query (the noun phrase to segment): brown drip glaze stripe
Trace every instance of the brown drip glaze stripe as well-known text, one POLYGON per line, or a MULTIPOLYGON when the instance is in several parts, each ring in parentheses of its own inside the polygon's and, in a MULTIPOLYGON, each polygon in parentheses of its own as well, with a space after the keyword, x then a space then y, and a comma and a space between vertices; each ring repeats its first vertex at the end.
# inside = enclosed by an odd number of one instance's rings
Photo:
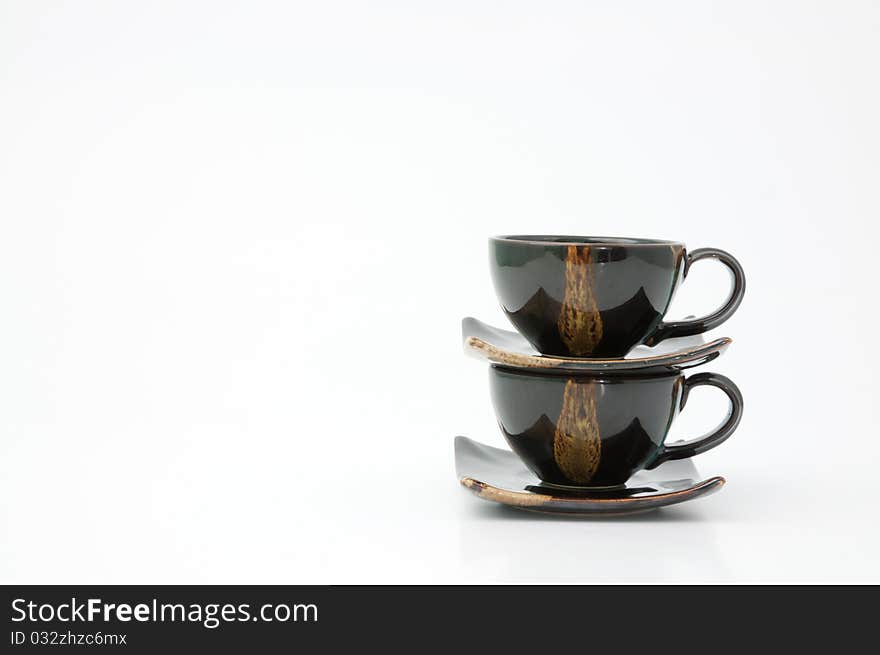
POLYGON ((595 297, 593 278, 593 261, 590 247, 570 245, 567 249, 565 264, 565 279, 564 296, 557 322, 559 334, 571 354, 578 356, 589 356, 603 338, 603 323, 595 297))
POLYGON ((595 396, 596 388, 593 383, 580 383, 573 379, 568 379, 564 387, 562 408, 554 430, 553 447, 554 459, 558 467, 567 479, 575 483, 586 484, 591 481, 599 466, 602 454, 602 441, 600 435, 595 396))

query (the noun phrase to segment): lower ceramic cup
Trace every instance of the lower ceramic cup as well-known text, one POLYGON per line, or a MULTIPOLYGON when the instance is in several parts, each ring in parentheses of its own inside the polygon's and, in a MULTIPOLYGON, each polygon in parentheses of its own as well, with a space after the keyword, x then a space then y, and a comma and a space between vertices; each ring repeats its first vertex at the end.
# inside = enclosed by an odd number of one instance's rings
POLYGON ((719 445, 734 432, 741 418, 743 403, 740 391, 730 379, 716 373, 699 373, 686 377, 681 374, 595 376, 542 374, 509 369, 495 365, 490 368, 491 395, 500 427, 510 447, 540 479, 549 484, 597 487, 622 485, 636 471, 655 468, 665 461, 691 457, 719 445), (684 407, 691 389, 704 385, 717 387, 726 394, 730 402, 728 415, 717 429, 702 437, 682 443, 668 444, 664 442, 675 417, 684 407))

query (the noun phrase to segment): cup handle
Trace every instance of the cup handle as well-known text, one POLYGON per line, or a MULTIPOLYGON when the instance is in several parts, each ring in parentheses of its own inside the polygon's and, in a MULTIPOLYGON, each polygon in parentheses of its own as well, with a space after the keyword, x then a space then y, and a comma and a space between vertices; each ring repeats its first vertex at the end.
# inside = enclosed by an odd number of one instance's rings
POLYGON ((684 381, 682 396, 680 403, 680 409, 684 408, 691 390, 698 386, 712 386, 721 389, 727 396, 730 402, 730 407, 727 417, 714 431, 695 440, 669 445, 664 444, 655 460, 645 468, 652 469, 667 461, 688 458, 704 452, 719 445, 731 436, 737 427, 741 419, 743 407, 743 400, 740 390, 729 378, 719 374, 708 372, 693 375, 684 381))
POLYGON ((720 325, 735 313, 743 298, 745 290, 745 276, 741 265, 732 255, 720 249, 708 248, 701 248, 689 253, 685 262, 684 273, 685 278, 693 264, 701 259, 714 258, 726 265, 731 273, 733 283, 731 293, 721 308, 703 317, 686 320, 660 324, 655 332, 645 341, 645 345, 652 346, 667 338, 689 336, 703 333, 720 325))

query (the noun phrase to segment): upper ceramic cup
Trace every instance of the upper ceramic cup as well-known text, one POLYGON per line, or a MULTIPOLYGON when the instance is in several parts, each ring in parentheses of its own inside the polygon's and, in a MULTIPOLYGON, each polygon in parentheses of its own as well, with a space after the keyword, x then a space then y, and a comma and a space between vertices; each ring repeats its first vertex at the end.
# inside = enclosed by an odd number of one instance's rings
POLYGON ((719 249, 703 248, 687 253, 683 243, 648 239, 541 235, 490 237, 490 268, 496 292, 504 311, 518 331, 541 353, 569 357, 622 357, 637 344, 653 345, 666 338, 695 335, 720 325, 736 311, 744 295, 746 278, 739 262, 731 255, 719 249), (716 258, 730 269, 733 279, 732 291, 721 308, 702 318, 666 323, 662 321, 676 290, 694 262, 707 258, 716 258))

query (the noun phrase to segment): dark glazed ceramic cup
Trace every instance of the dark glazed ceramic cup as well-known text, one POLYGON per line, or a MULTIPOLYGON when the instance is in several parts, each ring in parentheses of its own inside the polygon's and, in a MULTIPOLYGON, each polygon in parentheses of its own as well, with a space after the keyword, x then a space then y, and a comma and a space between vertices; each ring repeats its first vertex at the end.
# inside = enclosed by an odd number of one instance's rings
POLYGON ((624 375, 599 377, 525 373, 494 365, 490 369, 491 395, 500 427, 510 447, 542 481, 556 485, 598 487, 621 485, 637 470, 654 468, 665 461, 687 458, 718 446, 734 432, 741 418, 743 402, 739 389, 726 377, 713 373, 698 373, 686 378, 678 373, 643 376, 624 375), (685 405, 690 390, 701 385, 716 386, 726 394, 730 402, 728 415, 716 430, 696 440, 668 445, 664 441, 675 417, 685 405))
POLYGON ((495 289, 503 310, 519 332, 542 354, 571 357, 622 357, 637 344, 653 345, 666 338, 699 334, 720 325, 736 311, 744 295, 745 277, 741 266, 733 256, 721 250, 706 248, 687 253, 684 244, 670 241, 601 237, 555 236, 503 236, 490 238, 490 266, 495 289), (661 322, 677 289, 694 262, 707 258, 716 258, 729 268, 733 276, 733 287, 729 297, 720 309, 705 317, 670 323, 661 322))

